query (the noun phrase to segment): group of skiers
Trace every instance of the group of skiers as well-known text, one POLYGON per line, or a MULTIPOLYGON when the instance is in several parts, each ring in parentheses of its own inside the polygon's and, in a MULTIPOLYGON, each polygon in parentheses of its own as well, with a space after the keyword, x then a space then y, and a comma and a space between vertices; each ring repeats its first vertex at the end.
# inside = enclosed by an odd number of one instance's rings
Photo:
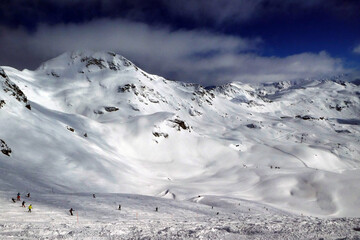
MULTIPOLYGON (((12 200, 15 204, 16 202, 16 201, 20 201, 20 193, 17 194, 17 199, 15 200, 13 197, 12 200)), ((72 208, 71 207, 69 211, 71 216, 73 216, 73 212, 76 211, 72 208)), ((30 212, 31 214, 32 207, 31 203, 28 207, 28 212, 30 212)), ((27 202, 23 201, 22 202, 22 207, 24 208, 26 207, 25 204, 27 202)), ((30 193, 29 193, 25 196, 28 198, 30 198, 30 193)), ((121 204, 119 204, 118 209, 119 210, 121 210, 121 204)), ((158 207, 157 208, 156 206, 155 211, 158 212, 158 207)), ((93 198, 96 198, 95 194, 93 194, 93 198)))
MULTIPOLYGON (((12 198, 13 203, 17 203, 15 202, 17 201, 20 201, 21 197, 20 198, 20 193, 17 194, 17 199, 15 200, 16 199, 12 198)), ((31 203, 28 207, 28 212, 31 212, 32 208, 32 207, 31 203)), ((23 201, 22 202, 22 207, 24 208, 26 207, 25 203, 27 202, 23 201)), ((25 196, 28 198, 30 198, 30 193, 29 193, 25 196)))

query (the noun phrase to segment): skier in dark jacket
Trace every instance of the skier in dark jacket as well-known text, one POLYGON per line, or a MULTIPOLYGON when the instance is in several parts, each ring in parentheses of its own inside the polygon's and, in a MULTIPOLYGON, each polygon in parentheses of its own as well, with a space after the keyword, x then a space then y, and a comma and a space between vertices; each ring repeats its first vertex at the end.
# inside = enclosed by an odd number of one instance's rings
POLYGON ((28 192, 27 197, 30 198, 30 193, 29 194, 28 192))
POLYGON ((22 207, 26 208, 24 207, 26 207, 25 204, 27 202, 23 201, 22 203, 22 207))
POLYGON ((121 204, 119 204, 118 210, 121 210, 121 204))
POLYGON ((72 217, 73 215, 73 211, 75 211, 75 210, 71 208, 69 211, 71 215, 72 217))
POLYGON ((16 201, 13 197, 12 199, 13 203, 16 203, 16 201))

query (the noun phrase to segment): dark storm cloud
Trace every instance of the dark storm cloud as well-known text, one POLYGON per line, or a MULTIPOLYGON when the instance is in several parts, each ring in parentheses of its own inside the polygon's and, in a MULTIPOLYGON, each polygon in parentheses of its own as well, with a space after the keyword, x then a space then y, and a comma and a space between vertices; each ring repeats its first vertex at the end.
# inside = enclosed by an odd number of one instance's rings
POLYGON ((212 27, 228 23, 242 22, 258 18, 286 15, 293 17, 311 12, 323 13, 343 18, 352 18, 358 16, 360 9, 359 1, 355 0, 244 0, 204 0, 190 1, 174 0, 172 1, 166 0, 75 0, 3 0, 0 4, 0 24, 4 24, 10 26, 23 26, 32 30, 40 23, 54 24, 63 23, 78 23, 90 21, 99 18, 121 18, 136 21, 141 21, 149 23, 164 23, 178 25, 174 27, 212 27))
POLYGON ((21 29, 2 29, 3 36, 0 40, 0 46, 8 46, 1 50, 0 62, 5 62, 3 56, 15 59, 12 66, 27 61, 37 63, 38 59, 45 60, 60 54, 66 51, 79 49, 110 50, 117 52, 134 61, 147 71, 178 80, 201 83, 205 85, 221 84, 231 81, 242 81, 246 82, 253 81, 260 82, 329 75, 341 73, 344 69, 340 60, 332 58, 324 52, 316 54, 310 53, 298 54, 283 58, 258 56, 255 51, 261 43, 261 39, 248 39, 201 30, 175 30, 165 27, 157 27, 146 24, 116 19, 103 19, 81 24, 62 24, 51 26, 40 24, 36 32, 29 33, 21 29))

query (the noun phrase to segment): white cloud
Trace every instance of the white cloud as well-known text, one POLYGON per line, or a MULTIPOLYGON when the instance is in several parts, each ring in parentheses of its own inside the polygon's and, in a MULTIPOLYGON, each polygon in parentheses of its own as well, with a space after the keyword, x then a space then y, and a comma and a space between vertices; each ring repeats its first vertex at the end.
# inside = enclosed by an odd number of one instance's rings
POLYGON ((360 44, 354 48, 353 51, 355 53, 360 54, 360 44))
POLYGON ((0 40, 0 46, 7 46, 0 51, 0 60, 7 56, 15 62, 35 62, 40 59, 45 60, 67 51, 79 49, 108 50, 118 52, 136 63, 149 72, 182 81, 202 83, 204 85, 222 84, 230 81, 257 82, 275 81, 300 78, 315 77, 338 74, 344 71, 341 60, 333 58, 324 52, 316 53, 303 53, 282 58, 276 57, 265 57, 257 55, 253 50, 257 50, 262 39, 250 39, 220 34, 212 32, 195 30, 175 30, 162 26, 151 26, 146 24, 121 20, 102 19, 82 24, 62 24, 54 26, 42 25, 34 34, 29 34, 20 29, 15 30, 3 29, 3 36, 0 40))

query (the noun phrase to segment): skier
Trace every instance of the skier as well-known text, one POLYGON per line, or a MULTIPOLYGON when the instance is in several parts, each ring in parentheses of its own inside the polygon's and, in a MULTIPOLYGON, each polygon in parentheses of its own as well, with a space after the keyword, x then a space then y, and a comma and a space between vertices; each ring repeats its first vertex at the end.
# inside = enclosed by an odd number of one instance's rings
POLYGON ((121 210, 121 204, 119 204, 118 210, 121 210))
POLYGON ((22 203, 22 207, 26 208, 24 207, 26 207, 25 204, 27 202, 23 201, 22 203))
POLYGON ((158 212, 158 207, 156 207, 155 211, 158 212))
POLYGON ((13 197, 12 199, 13 203, 16 203, 16 201, 13 197))
POLYGON ((28 208, 28 212, 30 212, 31 214, 32 207, 31 203, 28 208))
POLYGON ((28 193, 27 196, 27 198, 30 198, 30 193, 28 193))
POLYGON ((96 198, 95 194, 93 194, 93 198, 96 198))
POLYGON ((20 201, 20 193, 18 193, 17 196, 17 201, 20 201))
POLYGON ((75 210, 71 208, 69 211, 71 215, 72 217, 73 215, 73 211, 75 211, 75 210))

